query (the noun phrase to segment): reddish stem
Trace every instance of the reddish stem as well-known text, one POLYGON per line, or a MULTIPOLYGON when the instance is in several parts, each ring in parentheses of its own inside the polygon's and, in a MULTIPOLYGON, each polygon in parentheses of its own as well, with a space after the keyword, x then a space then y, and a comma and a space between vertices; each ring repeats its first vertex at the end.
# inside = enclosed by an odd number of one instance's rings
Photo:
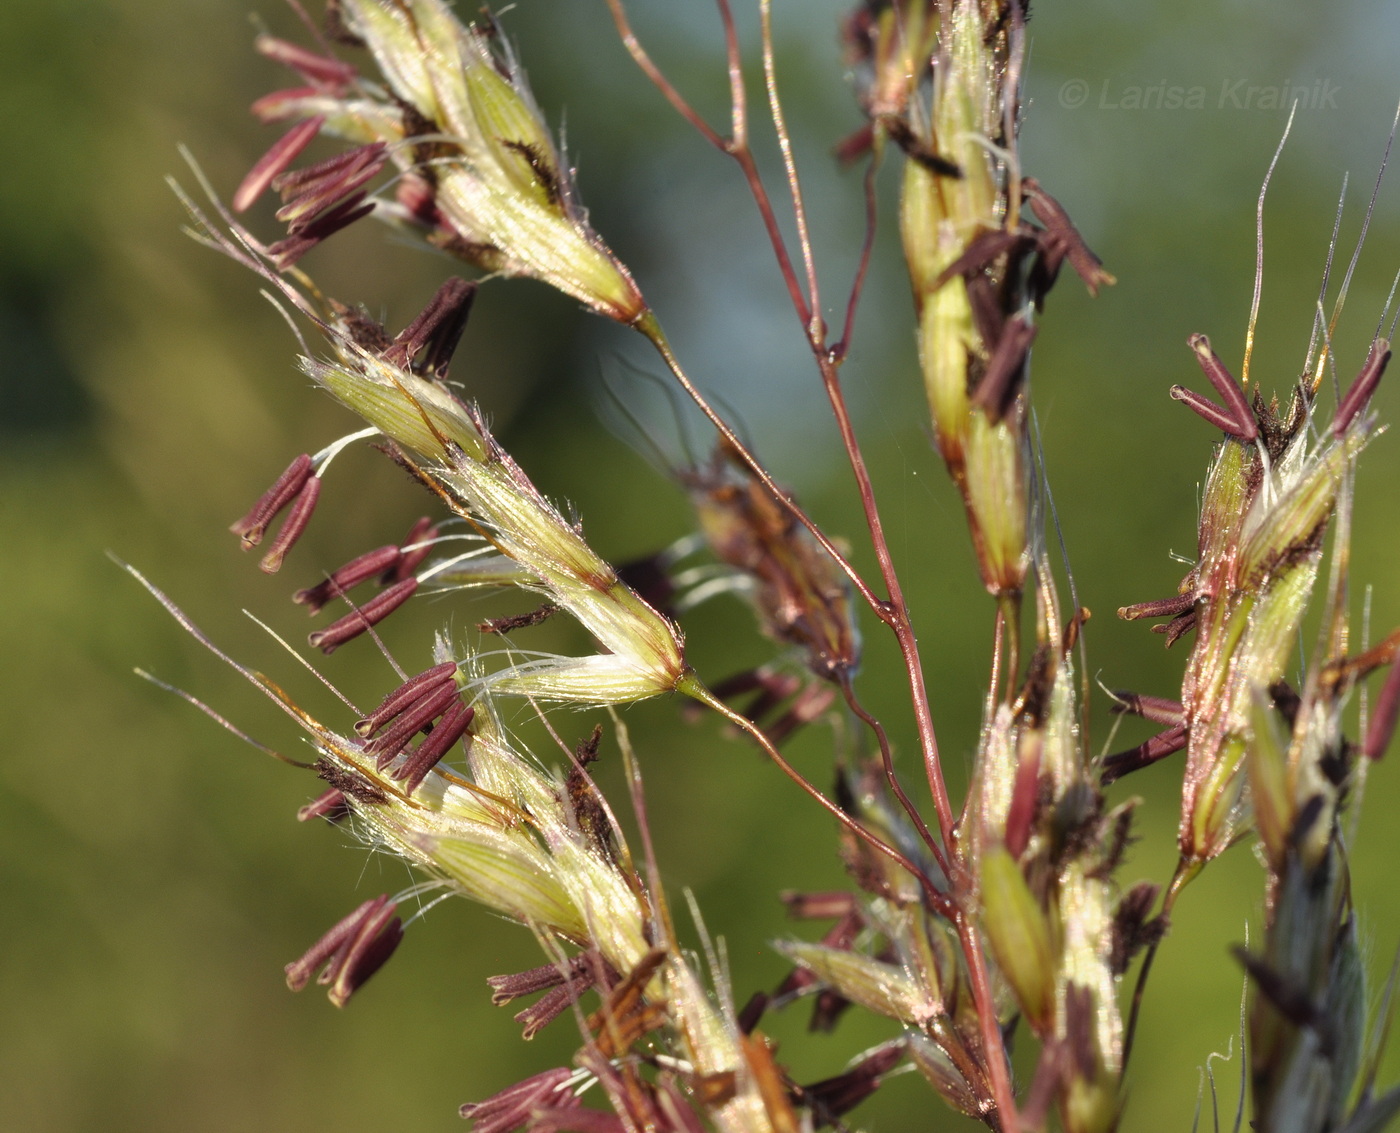
POLYGON ((886 731, 880 721, 868 712, 856 697, 849 672, 842 672, 840 685, 846 701, 852 712, 869 727, 876 736, 886 780, 923 841, 946 876, 951 876, 947 859, 942 849, 900 783, 894 769, 892 752, 886 731))
POLYGON ((694 675, 690 673, 677 689, 711 708, 752 737, 770 758, 787 776, 852 834, 878 852, 883 854, 909 873, 919 883, 932 911, 953 922, 959 915, 949 896, 937 888, 933 881, 901 852, 874 835, 823 794, 785 759, 764 732, 756 724, 715 697, 694 675))

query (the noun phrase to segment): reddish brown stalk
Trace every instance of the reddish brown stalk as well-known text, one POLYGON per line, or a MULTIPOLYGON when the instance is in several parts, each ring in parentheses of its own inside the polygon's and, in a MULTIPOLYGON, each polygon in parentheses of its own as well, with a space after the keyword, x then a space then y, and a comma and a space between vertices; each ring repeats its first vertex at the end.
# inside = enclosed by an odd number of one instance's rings
POLYGON ((998 1129, 1003 1133, 1018 1133, 1020 1126, 1002 1035, 984 957, 975 927, 965 910, 959 910, 954 920, 972 986, 983 1047, 983 1062, 990 1077, 992 1090, 997 1105, 998 1129))
POLYGON ((647 871, 646 896, 647 905, 666 941, 674 942, 676 937, 664 891, 649 818, 640 767, 632 749, 628 729, 616 712, 611 711, 618 748, 622 756, 626 780, 634 817, 642 844, 643 856, 647 871))
POLYGON ((845 556, 807 514, 774 480, 734 430, 709 403, 683 370, 659 324, 650 313, 637 327, 651 341, 674 378, 743 463, 783 507, 787 509, 811 534, 836 563, 862 598, 882 620, 887 620, 884 600, 878 597, 845 556))
MULTIPOLYGON (((926 774, 944 845, 956 855, 955 817, 942 774, 938 746, 915 634, 884 531, 872 485, 839 382, 838 367, 849 341, 844 336, 839 357, 825 342, 825 332, 804 294, 748 144, 740 96, 731 96, 735 123, 733 136, 726 144, 696 113, 663 76, 636 39, 619 0, 607 0, 625 47, 664 96, 708 141, 734 158, 741 168, 760 213, 794 307, 806 333, 852 469, 888 600, 881 600, 813 522, 778 488, 766 471, 686 377, 654 318, 638 327, 647 334, 677 380, 762 483, 802 522, 845 572, 860 595, 896 636, 908 678, 926 774)), ((992 1087, 1006 1129, 1017 1129, 1016 1109, 985 964, 971 925, 960 912, 955 919, 972 981, 992 1087)), ((755 725, 716 701, 715 708, 753 736, 790 778, 861 838, 909 869, 909 863, 896 850, 871 837, 787 763, 755 725)), ((728 0, 718 0, 726 29, 732 90, 743 89, 728 0)), ((790 141, 779 113, 774 118, 785 157, 790 156, 790 141)), ((805 262, 813 261, 803 215, 799 220, 805 262)), ((921 878, 926 891, 946 910, 950 900, 921 878)), ((789 180, 799 209, 801 196, 789 161, 789 180)), ((815 269, 808 274, 815 301, 815 269)), ((949 881, 961 888, 961 880, 954 875, 949 881)))
POLYGON ((809 337, 814 341, 819 338, 825 339, 826 330, 821 315, 822 307, 805 203, 796 166, 790 134, 787 129, 777 86, 771 15, 771 0, 760 0, 761 43, 764 78, 770 113, 781 152, 800 249, 806 274, 808 317, 806 324, 809 337))
MULTIPOLYGON (((909 677, 920 741, 943 843, 952 847, 954 839, 954 813, 945 787, 915 636, 874 498, 873 488, 847 411, 837 372, 838 361, 824 341, 824 329, 815 327, 769 198, 757 171, 742 123, 742 103, 733 101, 737 129, 727 144, 717 137, 660 73, 636 39, 619 0, 607 0, 625 46, 641 68, 669 100, 707 139, 739 162, 764 223, 790 295, 818 365, 855 479, 884 583, 891 597, 882 601, 817 526, 781 491, 755 458, 691 383, 656 325, 648 335, 677 380, 764 485, 801 521, 844 571, 867 604, 895 633, 909 677)), ((742 90, 732 17, 726 0, 718 0, 726 29, 732 90, 742 90)), ((791 146, 781 119, 774 123, 786 152, 791 146)), ((809 241, 803 258, 811 258, 809 241)), ((638 328, 649 333, 644 323, 638 328)))
POLYGON ((630 25, 621 0, 606 0, 623 45, 638 66, 678 113, 683 117, 714 147, 723 151, 727 150, 727 144, 689 104, 684 97, 666 78, 640 43, 630 25))
POLYGON ((787 776, 852 834, 878 852, 887 856, 919 883, 932 910, 950 921, 956 920, 957 911, 949 896, 941 891, 921 870, 902 853, 868 831, 819 790, 782 756, 763 730, 742 714, 734 710, 715 697, 696 680, 692 678, 690 685, 682 690, 713 709, 753 738, 770 758, 787 776))
POLYGON ((907 672, 926 773, 939 823, 941 840, 952 852, 955 842, 954 815, 942 774, 937 739, 928 699, 916 637, 885 533, 870 478, 841 389, 836 365, 823 347, 813 342, 813 350, 857 487, 881 575, 890 597, 872 608, 895 634, 907 672))
POLYGON ((877 227, 878 212, 875 177, 878 166, 876 159, 872 156, 863 179, 863 189, 865 201, 865 231, 860 256, 847 302, 841 340, 830 348, 831 357, 839 365, 844 361, 853 331, 853 326, 871 259, 877 227))
POLYGON ((886 730, 879 720, 869 713, 856 697, 849 672, 843 672, 839 683, 845 699, 852 712, 869 727, 876 737, 887 783, 910 819, 915 829, 946 876, 951 876, 947 859, 942 849, 900 783, 894 769, 892 752, 886 730))
POLYGON ((737 36, 728 0, 717 0, 725 30, 731 91, 732 135, 727 139, 723 138, 707 124, 660 71, 637 39, 624 12, 622 0, 606 0, 623 44, 639 67, 671 104, 712 146, 731 157, 739 164, 759 212, 792 301, 806 328, 811 316, 771 202, 760 176, 748 142, 742 70, 739 60, 737 36))
MULTIPOLYGON (((1149 946, 1144 957, 1134 989, 1122 1050, 1122 1072, 1125 1076, 1133 1047, 1142 1002, 1152 966, 1161 941, 1160 937, 1149 946)), ((1182 889, 1200 870, 1201 862, 1189 863, 1182 858, 1178 864, 1171 883, 1164 897, 1159 917, 1168 918, 1182 889)))

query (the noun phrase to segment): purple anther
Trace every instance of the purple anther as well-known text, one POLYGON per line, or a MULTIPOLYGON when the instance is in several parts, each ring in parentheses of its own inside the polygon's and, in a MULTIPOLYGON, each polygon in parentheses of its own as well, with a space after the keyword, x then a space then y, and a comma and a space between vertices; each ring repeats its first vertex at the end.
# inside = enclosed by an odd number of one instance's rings
POLYGON ((815 1126, 824 1125, 852 1109, 878 1089, 884 1076, 900 1062, 905 1052, 902 1041, 879 1048, 844 1073, 801 1088, 802 1100, 812 1109, 815 1126))
POLYGON ((317 54, 294 43, 270 36, 260 35, 255 40, 255 50, 266 57, 295 71, 319 90, 342 91, 356 79, 358 73, 354 67, 332 57, 317 54))
POLYGON ((250 107, 251 112, 260 122, 267 123, 281 121, 299 114, 307 99, 320 97, 325 93, 318 87, 304 86, 275 91, 261 97, 253 102, 250 107))
POLYGON ((817 976, 807 968, 796 967, 788 975, 775 989, 772 995, 772 1000, 782 1006, 810 988, 817 986, 820 982, 817 976))
POLYGON ((1166 638, 1165 647, 1169 649, 1183 636, 1195 628, 1197 620, 1196 612, 1191 610, 1164 624, 1151 627, 1152 631, 1162 633, 1166 638))
POLYGON ((266 553, 259 563, 260 569, 266 573, 275 573, 280 570, 284 558, 303 534, 310 522, 319 498, 322 482, 320 476, 313 476, 305 483, 266 553))
POLYGON ((531 1040, 547 1025, 562 1014, 579 999, 578 992, 571 986, 555 987, 530 1006, 515 1014, 512 1019, 522 1025, 522 1039, 531 1040))
POLYGON ((289 234, 296 235, 305 230, 314 218, 324 211, 347 200, 383 168, 387 160, 385 144, 380 141, 361 146, 299 170, 283 172, 270 182, 286 204, 276 212, 276 219, 289 223, 289 234))
POLYGON ((1372 760, 1379 760, 1383 755, 1400 721, 1400 656, 1392 663, 1391 670, 1376 702, 1363 747, 1364 756, 1372 760))
POLYGON ((430 733, 406 759, 395 777, 404 782, 406 794, 411 795, 420 786, 428 774, 467 731, 474 716, 474 709, 459 703, 449 707, 430 733))
POLYGON ((1238 424, 1235 429, 1229 430, 1248 442, 1253 442, 1259 434, 1252 407, 1243 389, 1212 349, 1208 337, 1202 334, 1188 336, 1188 344, 1196 355, 1198 363, 1205 375, 1224 401, 1229 415, 1238 424))
POLYGON ((1172 399, 1180 401, 1208 422, 1226 433, 1243 440, 1246 436, 1242 427, 1226 410, 1221 408, 1207 398, 1181 385, 1173 385, 1168 392, 1172 399))
MULTIPOLYGON (((641 1127, 625 1121, 616 1112, 607 1112, 572 1104, 561 1106, 542 1106, 531 1111, 528 1124, 530 1133, 627 1133, 636 1128, 660 1128, 659 1122, 650 1119, 641 1127)), ((477 1122, 472 1133, 483 1133, 481 1125, 477 1122)))
POLYGON ((1038 329, 1018 314, 1006 321, 986 366, 984 374, 971 398, 972 403, 988 414, 995 423, 1004 416, 1019 388, 1029 350, 1038 329))
POLYGON ((1053 283, 1061 262, 1066 258, 1092 295, 1097 295, 1099 286, 1115 283, 1114 277, 1103 269, 1101 260, 1089 248, 1063 206, 1040 186, 1036 179, 1028 177, 1021 181, 1022 190, 1035 217, 1045 226, 1044 247, 1045 266, 1044 277, 1037 289, 1042 297, 1053 283))
POLYGON ((413 575, 417 569, 432 551, 432 543, 437 534, 434 522, 427 516, 418 519, 400 545, 402 556, 392 571, 385 574, 381 579, 381 584, 387 585, 393 582, 400 581, 413 575))
POLYGON ((366 737, 400 714, 409 706, 453 677, 457 668, 456 662, 446 662, 416 675, 393 692, 365 718, 356 723, 355 730, 361 737, 366 737))
POLYGON ((408 173, 401 178, 395 191, 395 200, 414 221, 428 229, 444 227, 444 217, 437 205, 436 185, 417 174, 408 173))
POLYGON ((1040 796, 1040 760, 1037 749, 1033 747, 1031 756, 1022 758, 1016 770, 1011 797, 1004 826, 1004 842, 1006 850, 1018 861, 1030 840, 1040 796))
POLYGON ((842 1016, 854 1003, 830 987, 820 989, 814 998, 813 1009, 808 1025, 809 1033, 831 1033, 842 1016))
POLYGON ((1032 242, 1025 234, 997 229, 982 232, 975 236, 962 254, 940 272, 928 289, 930 293, 938 290, 954 278, 963 277, 970 279, 979 275, 994 264, 997 259, 1016 248, 1032 242))
POLYGON ((759 991, 753 994, 738 1013, 736 1021, 740 1032, 745 1035, 750 1035, 761 1020, 771 1001, 767 993, 759 991))
POLYGON ((575 1107, 581 1105, 580 1100, 568 1087, 575 1073, 570 1068, 560 1067, 537 1074, 513 1085, 477 1103, 466 1103, 459 1108, 461 1116, 473 1122, 473 1133, 508 1133, 525 1125, 539 1108, 575 1107))
POLYGON ((424 309, 396 338, 384 355, 385 360, 398 367, 428 374, 440 379, 446 377, 452 356, 464 331, 478 285, 455 276, 447 280, 424 309))
POLYGON ((259 499, 244 517, 230 526, 229 530, 240 537, 245 550, 260 544, 268 525, 301 491, 314 472, 314 463, 309 455, 303 454, 298 456, 259 499))
POLYGON ((573 976, 575 964, 580 957, 575 957, 563 970, 558 964, 548 964, 522 972, 490 977, 486 981, 492 990, 491 1002, 495 1006, 505 1005, 520 997, 558 987, 573 976))
POLYGON ((1132 714, 1156 723, 1171 726, 1181 725, 1184 720, 1184 707, 1181 702, 1165 698, 1127 692, 1114 692, 1115 701, 1111 706, 1111 711, 1117 714, 1132 714))
POLYGON ((318 116, 296 124, 276 141, 254 165, 233 194, 231 204, 234 211, 240 213, 252 205, 270 185, 274 178, 283 173, 317 135, 325 120, 318 116))
POLYGON ((297 813, 298 821, 305 822, 317 817, 324 817, 328 822, 336 823, 349 816, 350 810, 347 798, 343 792, 337 788, 332 787, 308 804, 300 808, 297 813))
POLYGON ((388 900, 386 895, 365 902, 351 913, 339 921, 310 947, 303 956, 285 967, 287 986, 293 991, 299 991, 309 983, 317 968, 329 963, 356 932, 366 917, 383 905, 388 900))
POLYGON ((1186 725, 1178 725, 1162 732, 1135 748, 1107 757, 1103 763, 1100 779, 1102 785, 1107 786, 1128 773, 1141 769, 1184 748, 1188 743, 1189 731, 1186 725))
POLYGON ((351 939, 344 944, 327 969, 329 987, 328 998, 336 1007, 343 1007, 357 990, 377 972, 395 951, 403 936, 402 922, 395 914, 396 905, 388 902, 366 916, 351 939))
POLYGON ((417 587, 417 580, 411 578, 386 589, 355 610, 320 631, 310 634, 308 638, 310 644, 328 654, 347 642, 357 637, 388 616, 411 598, 417 587))
POLYGON ((268 256, 277 270, 284 271, 297 263, 307 252, 332 235, 373 212, 376 205, 371 201, 364 201, 364 193, 357 193, 338 206, 318 216, 294 234, 272 244, 267 249, 268 256))
POLYGON ((1124 620, 1136 620, 1161 617, 1174 617, 1194 609, 1195 595, 1183 594, 1160 600, 1132 604, 1118 609, 1118 616, 1124 620))
POLYGON ((455 681, 448 681, 414 703, 404 711, 393 725, 368 743, 365 748, 366 753, 376 756, 377 766, 381 769, 398 754, 414 735, 439 717, 452 705, 459 694, 455 681))
POLYGON ((360 583, 391 570, 395 567, 401 556, 399 549, 396 545, 390 544, 362 554, 336 570, 326 579, 315 586, 297 591, 293 596, 293 601, 307 606, 310 614, 314 615, 335 598, 345 593, 360 583))
POLYGON ((1099 1069, 1101 1055, 1097 1037, 1100 1026, 1098 1013, 1095 1009, 1094 998, 1089 987, 1071 982, 1065 988, 1064 1014, 1065 1045, 1073 1075, 1085 1082, 1094 1081, 1099 1069))
POLYGON ((788 891, 779 894, 779 898, 786 907, 790 916, 796 919, 822 919, 841 918, 858 909, 854 895, 845 891, 814 892, 810 893, 788 891))
POLYGON ((1390 342, 1378 337, 1372 344, 1360 373, 1342 399, 1332 424, 1333 435, 1340 437, 1369 402, 1383 375, 1391 356, 1390 342))

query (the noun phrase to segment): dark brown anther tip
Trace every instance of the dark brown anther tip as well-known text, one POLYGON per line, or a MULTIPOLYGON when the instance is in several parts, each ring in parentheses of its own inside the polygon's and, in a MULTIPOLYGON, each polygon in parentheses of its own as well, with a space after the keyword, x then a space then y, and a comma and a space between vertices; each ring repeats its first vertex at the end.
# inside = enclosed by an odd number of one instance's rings
POLYGON ((563 968, 558 964, 547 964, 521 972, 488 977, 486 981, 492 990, 491 1002, 495 1006, 503 1006, 523 996, 558 987, 576 974, 575 965, 586 957, 576 956, 563 968))
POLYGON ((476 283, 454 277, 447 280, 420 314, 398 335, 383 357, 394 365, 439 379, 445 378, 453 355, 464 331, 478 287, 476 283))
POLYGON ((1181 702, 1164 698, 1122 691, 1114 692, 1115 701, 1111 706, 1111 711, 1116 714, 1132 714, 1156 723, 1172 726, 1178 726, 1184 722, 1184 707, 1181 702))
POLYGON ((329 982, 328 997, 335 1006, 343 1007, 349 1000, 387 961, 403 938, 402 922, 395 914, 396 904, 385 902, 364 919, 353 936, 332 961, 334 976, 329 982))
POLYGON ((260 122, 267 123, 283 121, 299 113, 300 105, 307 98, 314 97, 322 93, 321 88, 314 86, 303 86, 273 91, 255 100, 250 106, 250 111, 260 122))
POLYGON ((1136 620, 1163 617, 1175 617, 1193 609, 1196 598, 1193 594, 1179 594, 1166 599, 1131 604, 1118 609, 1118 618, 1125 620, 1136 620))
POLYGON ((1040 760, 1037 754, 1030 758, 1023 757, 1017 768, 1006 819, 1004 840, 1007 851, 1018 861, 1028 844, 1033 831, 1040 791, 1040 760))
POLYGON ((1110 937, 1110 968, 1115 976, 1123 975, 1142 948, 1153 946, 1161 940, 1167 930, 1168 922, 1165 915, 1149 918, 1160 888, 1151 882, 1141 882, 1122 896, 1114 913, 1110 937))
POLYGON ((983 376, 971 398, 972 403, 987 413, 994 423, 1005 415, 1021 386, 1029 350, 1038 330, 1018 314, 1007 320, 988 360, 983 376))
POLYGON ((1258 438, 1259 432, 1253 409, 1243 389, 1211 347, 1208 337, 1203 334, 1194 334, 1188 337, 1188 346, 1192 349, 1203 372, 1225 403, 1228 416, 1235 422, 1235 428, 1225 430, 1250 443, 1258 438))
POLYGON ((294 234, 269 246, 268 254, 277 270, 284 271, 295 264, 308 252, 330 236, 373 212, 375 207, 373 201, 364 201, 364 193, 360 192, 332 209, 319 215, 302 227, 294 234))
POLYGON ((267 574, 279 572, 285 557, 308 527, 319 498, 322 482, 320 476, 313 476, 306 482, 297 496, 287 516, 267 552, 259 562, 260 569, 267 574))
POLYGON ((771 999, 765 992, 759 991, 753 994, 738 1013, 737 1022, 740 1032, 745 1035, 750 1035, 757 1026, 767 1009, 771 999))
POLYGON ((286 203, 276 213, 276 219, 289 223, 288 234, 295 237, 307 229, 329 210, 338 207, 343 209, 359 202, 364 197, 363 186, 380 172, 387 160, 383 142, 376 142, 355 149, 303 169, 281 173, 270 182, 286 203))
POLYGON ((1173 399, 1181 402, 1213 426, 1243 442, 1252 441, 1258 434, 1252 415, 1248 419, 1248 426, 1242 424, 1231 413, 1212 402, 1207 398, 1181 385, 1173 385, 1169 391, 1169 396, 1173 399), (1250 428, 1254 430, 1253 436, 1249 435, 1250 428))
POLYGON ((297 813, 298 821, 305 822, 317 817, 322 817, 332 824, 337 823, 349 816, 350 808, 345 794, 337 788, 332 787, 308 804, 300 808, 297 813))
POLYGON ((409 707, 455 676, 458 667, 455 662, 445 662, 418 674, 397 688, 369 715, 355 724, 355 732, 365 738, 402 713, 409 707))
POLYGON ((1042 285, 1037 287, 1040 297, 1052 286, 1062 261, 1067 259, 1092 296, 1096 296, 1100 287, 1116 283, 1116 278, 1103 268, 1101 260, 1089 247, 1061 204, 1041 187, 1036 178, 1022 178, 1021 187, 1033 214, 1045 228, 1042 253, 1045 263, 1040 274, 1044 277, 1042 285))
POLYGON ((878 1089, 884 1076, 900 1062, 905 1052, 903 1043, 892 1043, 877 1050, 864 1058, 853 1068, 839 1075, 800 1088, 800 1101, 811 1110, 817 1126, 830 1123, 866 1099, 878 1089))
POLYGON ((477 1133, 506 1133, 520 1128, 532 1120, 543 1108, 580 1107, 582 1100, 568 1088, 575 1072, 570 1068, 560 1067, 537 1074, 512 1085, 479 1102, 462 1104, 459 1111, 462 1117, 471 1120, 477 1133))
POLYGON ((1182 724, 1170 728, 1156 735, 1135 748, 1109 756, 1103 761, 1100 777, 1101 786, 1108 786, 1125 775, 1154 763, 1186 747, 1189 740, 1189 728, 1182 724))
POLYGON ((328 655, 340 646, 364 633, 409 600, 419 585, 415 578, 410 578, 385 590, 354 611, 323 629, 308 635, 310 645, 328 655))
POLYGON ((1197 617, 1195 610, 1191 610, 1179 616, 1163 626, 1152 626, 1154 632, 1161 631, 1166 638, 1165 647, 1169 649, 1179 640, 1196 627, 1197 617))
POLYGON ((270 522, 297 497, 314 473, 314 463, 309 455, 301 454, 288 466, 272 485, 256 502, 246 515, 230 526, 229 530, 240 537, 245 550, 260 543, 270 522))
POLYGON ((326 579, 317 585, 297 591, 292 599, 295 603, 306 605, 310 614, 315 615, 328 603, 364 581, 393 570, 402 556, 397 545, 390 544, 375 549, 357 557, 336 570, 326 579))
POLYGON ((351 913, 337 922, 298 959, 285 967, 287 985, 293 991, 299 991, 309 983, 317 968, 333 960, 349 941, 368 916, 387 902, 387 894, 364 902, 351 913))
POLYGON ((454 681, 448 680, 432 687, 405 709, 393 725, 365 745, 365 752, 376 757, 377 767, 381 769, 402 751, 412 737, 434 721, 451 707, 458 696, 458 690, 454 681))
POLYGON ((785 891, 779 894, 779 899, 787 908, 789 916, 798 919, 827 919, 842 918, 859 910, 854 894, 845 891, 805 892, 785 891))
POLYGON ((406 793, 411 795, 458 740, 466 734, 474 717, 474 708, 459 703, 450 706, 433 728, 431 732, 405 761, 397 776, 405 785, 406 793))

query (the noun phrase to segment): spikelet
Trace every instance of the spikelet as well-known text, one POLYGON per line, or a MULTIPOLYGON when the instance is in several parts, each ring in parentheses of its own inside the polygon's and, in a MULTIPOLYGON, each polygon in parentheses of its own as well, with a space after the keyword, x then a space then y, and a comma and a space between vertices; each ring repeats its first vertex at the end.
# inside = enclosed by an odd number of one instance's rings
MULTIPOLYGON (((574 192, 571 170, 564 164, 516 61, 488 16, 484 24, 461 24, 442 0, 346 0, 337 7, 347 33, 365 43, 384 83, 363 79, 348 65, 265 38, 258 43, 264 52, 306 72, 308 56, 336 80, 265 96, 253 108, 265 120, 297 120, 362 147, 374 147, 401 172, 397 201, 374 203, 374 214, 424 235, 435 244, 490 272, 540 279, 611 319, 631 326, 649 312, 629 273, 591 228, 574 192)), ((235 201, 245 207, 265 182, 287 193, 296 186, 285 173, 271 180, 256 166, 235 201)), ((282 266, 295 261, 310 245, 295 225, 277 252, 282 266)), ((294 159, 275 146, 271 154, 286 164, 294 159)))

